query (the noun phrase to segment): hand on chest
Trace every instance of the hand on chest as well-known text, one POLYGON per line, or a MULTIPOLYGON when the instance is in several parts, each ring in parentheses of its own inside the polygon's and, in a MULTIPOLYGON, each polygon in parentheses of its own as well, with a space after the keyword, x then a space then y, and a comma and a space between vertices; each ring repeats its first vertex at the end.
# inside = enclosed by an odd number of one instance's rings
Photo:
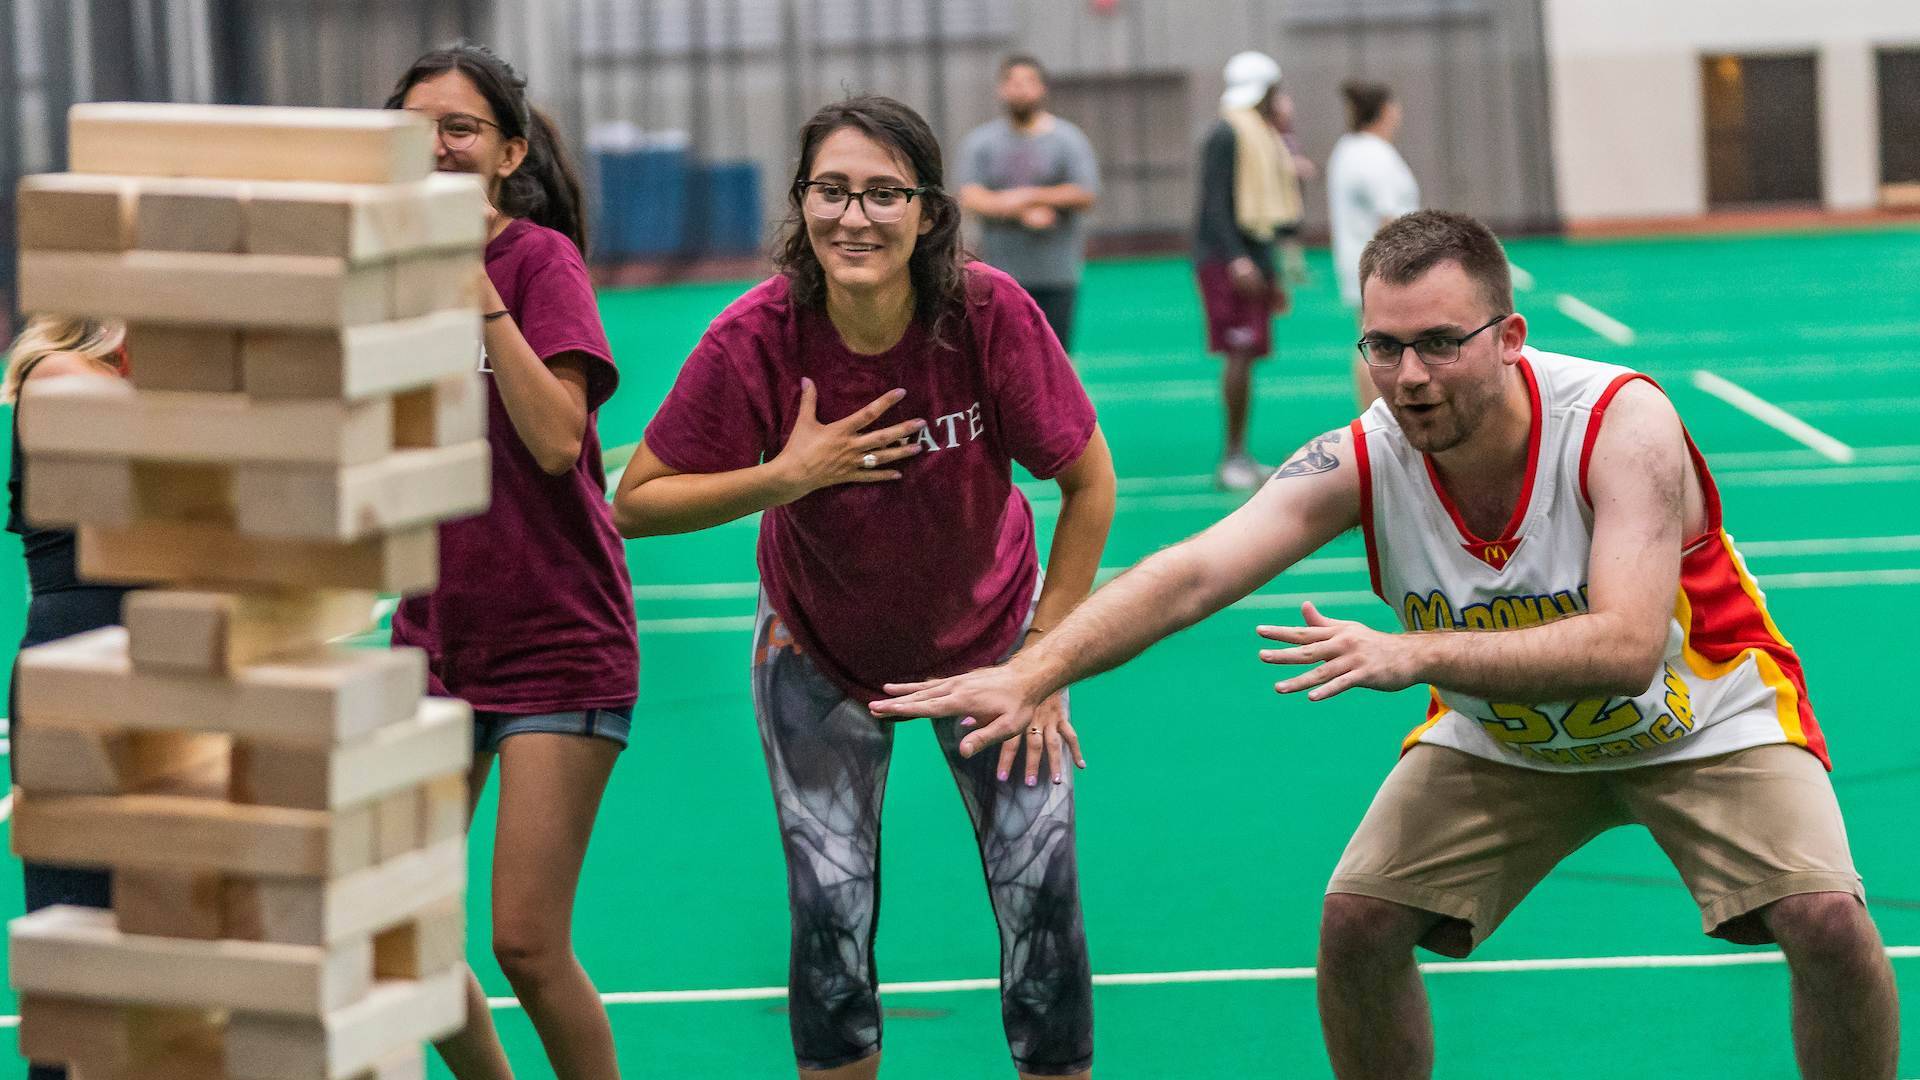
MULTIPOLYGON (((972 457, 967 451, 989 440, 988 404, 976 388, 957 384, 937 387, 907 385, 905 397, 861 430, 874 433, 914 419, 925 423, 918 433, 900 441, 919 444, 919 460, 935 456, 972 457)), ((837 379, 831 374, 817 377, 821 390, 818 418, 822 424, 843 423, 893 388, 868 379, 837 379)), ((790 433, 794 418, 787 416, 782 426, 790 433)), ((903 463, 910 470, 915 458, 903 463)))

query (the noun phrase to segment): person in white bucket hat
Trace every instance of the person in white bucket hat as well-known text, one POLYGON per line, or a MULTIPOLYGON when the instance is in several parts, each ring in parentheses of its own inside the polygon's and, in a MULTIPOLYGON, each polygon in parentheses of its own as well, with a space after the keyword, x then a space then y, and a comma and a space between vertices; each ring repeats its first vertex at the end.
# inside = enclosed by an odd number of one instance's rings
POLYGON ((1225 448, 1214 479, 1223 490, 1249 490, 1260 485, 1269 471, 1255 461, 1246 446, 1252 365, 1272 352, 1271 316, 1288 308, 1287 294, 1274 269, 1276 239, 1299 224, 1302 207, 1293 161, 1275 125, 1273 107, 1282 81, 1279 63, 1264 53, 1249 51, 1232 56, 1225 67, 1220 119, 1202 141, 1199 194, 1194 241, 1195 269, 1206 314, 1209 350, 1224 357, 1225 448))

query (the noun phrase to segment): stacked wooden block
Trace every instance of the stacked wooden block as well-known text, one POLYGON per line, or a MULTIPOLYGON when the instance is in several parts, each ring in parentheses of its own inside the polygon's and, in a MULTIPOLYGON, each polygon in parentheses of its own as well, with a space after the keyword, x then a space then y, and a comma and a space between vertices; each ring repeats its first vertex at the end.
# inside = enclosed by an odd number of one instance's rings
POLYGON ((432 173, 432 126, 408 113, 119 104, 77 106, 71 117, 71 173, 27 178, 19 188, 20 296, 24 311, 125 319, 132 379, 36 379, 20 404, 30 520, 77 528, 83 578, 157 586, 129 596, 124 624, 23 652, 18 675, 13 848, 25 860, 113 871, 113 911, 55 907, 14 922, 10 974, 21 998, 20 1047, 33 1060, 72 1063, 77 1080, 394 1080, 423 1074, 422 1044, 462 1025, 465 772, 471 756, 471 715, 462 703, 426 698, 423 655, 328 644, 368 625, 375 593, 430 589, 437 574, 436 522, 483 510, 489 493, 478 305, 485 203, 475 178, 432 173))

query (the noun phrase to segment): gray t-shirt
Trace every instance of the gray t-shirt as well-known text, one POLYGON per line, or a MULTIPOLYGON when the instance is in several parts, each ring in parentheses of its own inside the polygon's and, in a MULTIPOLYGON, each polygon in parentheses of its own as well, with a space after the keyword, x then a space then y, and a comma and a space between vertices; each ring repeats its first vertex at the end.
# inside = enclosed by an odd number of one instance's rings
MULTIPOLYGON (((1078 126, 1054 116, 1048 130, 1023 136, 1003 117, 978 127, 965 138, 960 161, 960 184, 975 183, 992 190, 1074 184, 1097 193, 1099 182, 1097 161, 1091 144, 1078 126)), ((1085 257, 1086 213, 1062 210, 1054 227, 1035 232, 1014 221, 984 219, 980 255, 985 262, 1004 271, 1026 286, 1072 285, 1079 281, 1085 257)))

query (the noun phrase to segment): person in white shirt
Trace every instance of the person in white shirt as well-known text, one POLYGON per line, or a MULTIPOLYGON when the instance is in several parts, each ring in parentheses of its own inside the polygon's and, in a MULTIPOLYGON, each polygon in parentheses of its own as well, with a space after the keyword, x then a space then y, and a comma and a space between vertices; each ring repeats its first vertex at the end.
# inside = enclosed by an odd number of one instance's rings
MULTIPOLYGON (((1348 104, 1351 131, 1339 139, 1327 163, 1327 180, 1334 265, 1343 303, 1357 312, 1360 306, 1359 267, 1361 252, 1386 222, 1420 208, 1420 192, 1415 178, 1392 142, 1401 125, 1402 109, 1389 88, 1381 84, 1350 82, 1341 87, 1348 104)), ((1363 411, 1379 396, 1364 366, 1355 361, 1354 372, 1357 404, 1363 411)))

